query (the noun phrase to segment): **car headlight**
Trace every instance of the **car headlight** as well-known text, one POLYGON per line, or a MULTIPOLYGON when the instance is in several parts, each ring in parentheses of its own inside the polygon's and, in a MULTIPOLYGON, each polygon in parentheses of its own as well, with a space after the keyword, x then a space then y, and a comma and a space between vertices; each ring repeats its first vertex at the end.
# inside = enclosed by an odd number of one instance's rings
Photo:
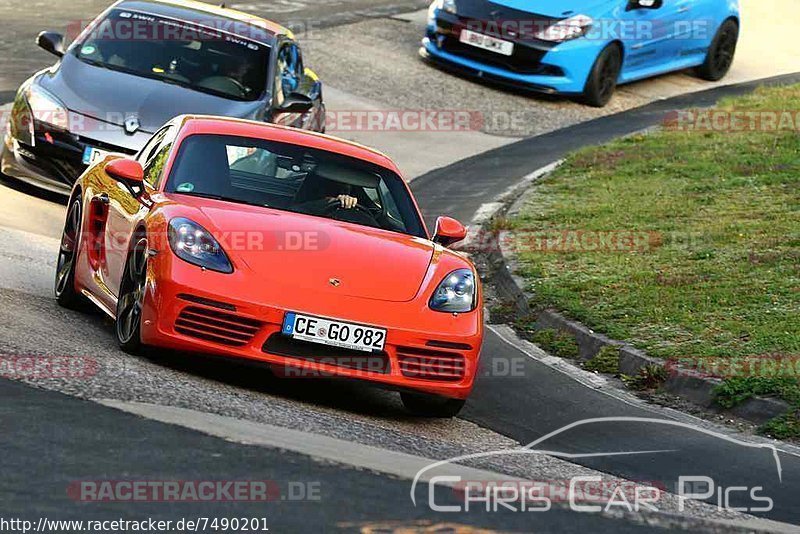
POLYGON ((25 94, 28 105, 35 120, 65 130, 69 130, 69 113, 66 107, 54 96, 45 90, 32 83, 25 94))
POLYGON ((432 5, 433 8, 442 10, 446 12, 455 14, 457 10, 456 7, 456 0, 435 0, 432 5))
POLYGON ((590 30, 593 23, 593 19, 586 15, 575 15, 575 16, 559 21, 534 33, 534 37, 538 39, 553 42, 562 42, 574 39, 585 35, 590 30))
POLYGON ((477 297, 477 290, 475 276, 472 270, 468 269, 460 269, 448 274, 445 278, 439 285, 429 301, 429 307, 435 311, 458 313, 470 312, 475 309, 477 297))
POLYGON ((204 228, 198 224, 186 218, 175 218, 170 221, 168 233, 170 246, 175 255, 187 262, 211 270, 228 274, 233 272, 232 264, 215 238, 204 228))

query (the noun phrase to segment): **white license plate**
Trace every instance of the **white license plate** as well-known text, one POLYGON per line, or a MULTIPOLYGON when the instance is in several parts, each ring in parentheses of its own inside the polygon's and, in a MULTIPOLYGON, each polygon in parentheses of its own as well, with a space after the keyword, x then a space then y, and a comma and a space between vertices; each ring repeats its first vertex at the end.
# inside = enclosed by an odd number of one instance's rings
POLYGON ((370 352, 383 349, 385 344, 386 330, 357 324, 298 314, 293 312, 286 312, 282 328, 282 333, 295 339, 349 349, 370 352))
POLYGON ((461 31, 459 39, 462 43, 466 44, 507 56, 512 56, 514 48, 514 42, 507 41, 465 29, 461 31))
POLYGON ((86 146, 84 150, 82 160, 84 165, 92 165, 103 160, 112 153, 105 151, 90 146, 86 146))

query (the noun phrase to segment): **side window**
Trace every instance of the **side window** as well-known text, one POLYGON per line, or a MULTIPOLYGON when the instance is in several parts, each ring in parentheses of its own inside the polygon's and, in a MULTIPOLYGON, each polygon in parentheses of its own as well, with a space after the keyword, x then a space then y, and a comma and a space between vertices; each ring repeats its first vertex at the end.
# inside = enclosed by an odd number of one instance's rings
POLYGON ((144 167, 149 159, 154 155, 159 145, 166 135, 170 127, 165 127, 155 133, 137 155, 135 159, 144 167))
POLYGON ((143 165, 144 169, 144 179, 146 183, 150 184, 152 188, 158 189, 163 175, 163 169, 173 144, 176 129, 172 125, 155 134, 153 141, 158 141, 151 147, 148 145, 142 155, 144 161, 143 165))
POLYGON ((280 101, 298 88, 303 76, 303 67, 301 53, 296 44, 292 43, 287 43, 281 46, 278 56, 276 78, 276 92, 281 94, 280 101))

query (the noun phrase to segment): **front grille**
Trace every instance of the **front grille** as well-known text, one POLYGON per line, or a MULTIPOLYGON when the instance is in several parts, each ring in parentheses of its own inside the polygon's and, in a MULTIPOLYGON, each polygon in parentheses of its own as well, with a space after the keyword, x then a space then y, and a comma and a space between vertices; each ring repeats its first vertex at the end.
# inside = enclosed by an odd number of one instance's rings
POLYGON ((280 333, 275 333, 269 337, 261 350, 270 354, 320 363, 367 372, 382 374, 388 374, 392 368, 388 356, 384 351, 368 353, 364 351, 353 350, 297 340, 280 333))
MULTIPOLYGON (((497 25, 480 18, 461 16, 444 15, 436 20, 436 32, 429 36, 446 52, 480 62, 487 65, 503 68, 517 73, 559 76, 563 75, 563 69, 542 62, 543 58, 554 44, 536 39, 528 35, 509 35, 500 30, 504 28, 503 24, 497 25), (514 42, 514 50, 510 57, 462 43, 459 38, 463 29, 469 29, 509 41, 514 42)), ((544 19, 537 15, 524 14, 514 11, 501 21, 519 22, 528 21, 532 28, 534 23, 545 26, 554 20, 544 19)))
POLYGON ((405 347, 399 346, 396 350, 399 367, 403 375, 409 378, 448 381, 458 381, 464 378, 466 369, 466 364, 464 356, 454 352, 425 349, 413 347, 405 347))
POLYGON ((182 309, 175 323, 175 330, 184 335, 229 346, 242 346, 248 344, 258 332, 262 325, 259 321, 224 312, 199 307, 192 306, 182 309))
POLYGON ((511 56, 506 56, 461 43, 457 37, 449 35, 442 40, 441 47, 445 52, 475 60, 487 65, 496 66, 522 74, 536 74, 556 76, 564 74, 560 68, 540 62, 547 52, 515 43, 514 51, 511 56))

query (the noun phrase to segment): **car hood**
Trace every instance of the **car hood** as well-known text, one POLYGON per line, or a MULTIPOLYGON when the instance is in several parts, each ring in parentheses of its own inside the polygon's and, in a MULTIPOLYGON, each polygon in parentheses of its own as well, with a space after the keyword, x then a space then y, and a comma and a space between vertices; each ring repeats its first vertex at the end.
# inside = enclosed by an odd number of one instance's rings
POLYGON ((606 0, 496 0, 489 2, 482 0, 457 0, 459 14, 484 19, 496 18, 501 19, 515 16, 520 12, 538 15, 545 18, 561 19, 580 14, 593 15, 601 6, 609 4, 606 0), (490 16, 494 11, 494 17, 490 16))
POLYGON ((45 72, 38 81, 41 86, 55 96, 71 111, 120 126, 124 125, 125 118, 135 114, 139 119, 141 131, 152 133, 174 117, 181 114, 202 114, 230 116, 240 118, 255 118, 263 103, 259 101, 251 102, 240 102, 207 94, 164 82, 106 69, 84 63, 71 54, 66 54, 57 69, 45 72))
POLYGON ((188 216, 214 234, 238 271, 251 271, 254 282, 291 291, 295 289, 392 302, 412 301, 419 291, 433 257, 434 245, 428 240, 407 235, 323 218, 271 209, 174 194, 168 196, 202 213, 201 217, 188 216))

